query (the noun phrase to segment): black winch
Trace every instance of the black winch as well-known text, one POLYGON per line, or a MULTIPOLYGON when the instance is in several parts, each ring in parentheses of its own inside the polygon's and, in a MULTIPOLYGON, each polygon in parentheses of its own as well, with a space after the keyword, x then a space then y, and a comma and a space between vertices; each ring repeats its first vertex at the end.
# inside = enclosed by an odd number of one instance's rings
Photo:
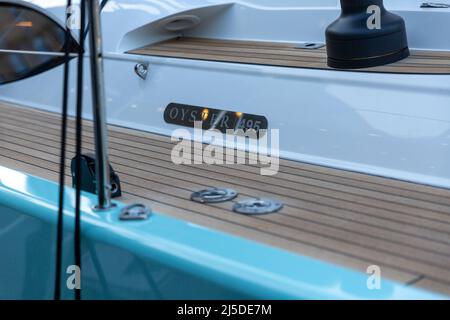
MULTIPOLYGON (((97 190, 96 185, 96 173, 95 154, 88 153, 81 155, 81 190, 91 193, 96 194, 97 190)), ((120 180, 118 175, 116 174, 111 165, 110 166, 110 173, 111 195, 112 198, 116 198, 122 195, 120 180)), ((71 162, 71 170, 73 186, 75 189, 76 181, 76 158, 73 158, 71 162)))
POLYGON ((405 58, 409 56, 409 51, 405 23, 402 18, 386 10, 382 0, 341 0, 341 5, 342 11, 340 17, 327 28, 326 32, 326 36, 328 60, 328 65, 333 68, 350 69, 364 68, 378 66, 392 63, 405 58))

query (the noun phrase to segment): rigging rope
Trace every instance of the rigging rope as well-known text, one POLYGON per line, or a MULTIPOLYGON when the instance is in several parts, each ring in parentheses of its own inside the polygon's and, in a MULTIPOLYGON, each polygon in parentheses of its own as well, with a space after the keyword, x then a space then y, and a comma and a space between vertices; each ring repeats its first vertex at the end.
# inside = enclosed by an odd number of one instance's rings
MULTIPOLYGON (((56 268, 55 275, 54 298, 56 300, 61 300, 61 275, 62 253, 63 222, 64 202, 65 171, 66 153, 67 125, 68 101, 68 96, 69 78, 70 68, 69 64, 70 60, 69 56, 70 50, 70 44, 71 36, 69 26, 66 24, 65 33, 65 41, 64 48, 65 54, 64 59, 63 92, 62 111, 61 134, 59 182, 59 202, 57 224, 56 255, 56 268)), ((67 0, 66 16, 67 22, 70 17, 69 10, 72 0, 67 0)))
MULTIPOLYGON (((100 12, 102 11, 108 2, 110 0, 102 0, 102 2, 100 4, 100 12)), ((89 21, 84 34, 85 38, 86 38, 89 31, 91 22, 90 23, 89 21)))
MULTIPOLYGON (((85 0, 81 0, 80 4, 81 26, 80 30, 79 57, 78 63, 77 86, 76 113, 76 156, 75 165, 76 179, 75 186, 76 190, 75 205, 75 220, 74 243, 75 263, 81 271, 81 234, 80 230, 81 224, 81 173, 82 139, 82 116, 83 94, 83 84, 84 52, 85 35, 84 30, 86 23, 86 13, 85 0)), ((76 288, 75 291, 75 300, 81 300, 81 290, 76 288)))
MULTIPOLYGON (((81 271, 81 173, 82 139, 82 119, 83 89, 84 47, 86 37, 89 30, 89 23, 85 30, 86 22, 86 5, 85 0, 80 0, 80 23, 78 55, 77 76, 76 109, 76 131, 75 170, 76 174, 75 185, 75 217, 74 240, 74 253, 75 263, 81 271)), ((65 174, 67 127, 69 89, 70 59, 70 53, 71 33, 68 24, 65 29, 65 42, 64 49, 65 53, 64 62, 62 115, 61 130, 60 160, 59 181, 59 201, 57 223, 56 256, 56 264, 54 294, 54 300, 61 300, 61 277, 63 250, 62 251, 64 204, 65 174)), ((66 10, 66 22, 70 19, 71 14, 70 9, 72 1, 68 0, 66 10)), ((75 288, 75 300, 81 300, 81 290, 75 288)), ((109 0, 103 0, 100 5, 100 11, 104 8, 109 0)))

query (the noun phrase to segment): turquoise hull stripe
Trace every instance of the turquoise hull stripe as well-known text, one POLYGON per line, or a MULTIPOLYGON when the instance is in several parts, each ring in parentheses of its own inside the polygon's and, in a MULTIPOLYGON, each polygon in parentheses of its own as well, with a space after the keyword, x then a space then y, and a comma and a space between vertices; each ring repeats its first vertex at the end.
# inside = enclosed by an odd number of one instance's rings
MULTIPOLYGON (((95 197, 84 193, 82 201, 82 226, 84 247, 100 245, 130 253, 139 261, 158 266, 159 273, 165 269, 185 279, 197 279, 184 288, 165 287, 157 281, 153 282, 154 290, 146 295, 145 291, 137 295, 140 298, 237 298, 286 299, 442 299, 446 297, 424 291, 383 279, 380 290, 368 290, 367 285, 368 275, 236 237, 156 213, 149 220, 142 222, 121 222, 118 218, 122 204, 118 203, 118 208, 105 213, 93 212, 91 208, 95 202, 95 197), (196 280, 203 290, 201 294, 196 293, 196 280), (181 289, 183 296, 175 296, 181 289)), ((9 212, 10 220, 0 215, 0 230, 4 230, 18 219, 24 216, 45 225, 49 225, 51 230, 55 229, 57 213, 57 184, 2 167, 0 167, 0 211, 9 212)), ((74 194, 72 189, 66 188, 65 228, 72 231, 74 194)), ((54 268, 52 259, 46 274, 47 281, 41 299, 50 299, 52 273, 54 268)), ((12 229, 1 235, 0 250, 3 256, 7 251, 7 246, 15 246, 6 237, 16 237, 12 229)), ((135 298, 133 283, 125 282, 120 284, 122 292, 130 292, 130 296, 121 296, 121 298, 135 298)), ((104 280, 101 284, 103 297, 115 297, 113 288, 109 288, 109 282, 104 280)), ((96 274, 100 280, 107 277, 114 264, 103 265, 103 275, 96 274)), ((85 297, 95 297, 94 291, 90 293, 89 279, 82 291, 85 297)), ((8 297, 7 291, 11 288, 3 287, 0 280, 0 297, 8 297)), ((113 253, 106 251, 102 254, 111 261, 117 260, 113 253)), ((42 237, 54 242, 55 234, 42 234, 42 237)), ((48 256, 53 257, 54 243, 52 243, 48 256)), ((14 276, 14 265, 10 264, 8 271, 14 276)), ((39 263, 27 257, 26 264, 39 263)), ((67 241, 64 246, 71 246, 71 242, 67 241)), ((18 270, 24 266, 16 265, 18 270)), ((4 272, 0 264, 0 273, 4 272)), ((27 283, 30 287, 35 284, 27 283)))

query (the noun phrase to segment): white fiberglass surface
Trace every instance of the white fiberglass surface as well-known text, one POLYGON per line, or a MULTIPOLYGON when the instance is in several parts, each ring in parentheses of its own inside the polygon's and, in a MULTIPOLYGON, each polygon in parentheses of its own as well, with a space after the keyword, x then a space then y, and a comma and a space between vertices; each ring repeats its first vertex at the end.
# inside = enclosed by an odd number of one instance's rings
MULTIPOLYGON (((450 76, 372 74, 283 68, 143 57, 135 61, 118 60, 123 56, 109 56, 105 63, 108 122, 126 127, 169 135, 178 127, 164 122, 163 113, 166 106, 172 102, 261 115, 268 119, 270 129, 279 129, 281 154, 285 158, 441 186, 450 187, 450 166, 448 159, 450 148, 450 76), (151 67, 147 80, 140 79, 134 72, 135 63, 147 59, 151 67)), ((18 84, 6 85, 0 89, 0 98, 57 112, 60 107, 60 69, 35 78, 28 79, 18 84)), ((90 114, 89 86, 86 86, 86 116, 90 114)))
MULTIPOLYGON (((324 42, 325 28, 339 16, 339 0, 276 0, 237 0, 233 1, 221 0, 109 0, 103 11, 102 18, 105 51, 117 53, 133 49, 143 45, 182 35, 230 39, 257 40, 281 42, 324 42), (174 15, 186 13, 200 15, 202 22, 195 28, 182 33, 176 32, 166 33, 157 26, 160 20, 174 15), (224 9, 219 14, 212 8, 223 5, 224 9), (138 33, 144 27, 148 32, 138 33)), ((405 18, 410 48, 441 50, 450 50, 450 37, 446 37, 442 30, 450 30, 450 9, 420 9, 421 0, 385 0, 386 7, 405 18)), ((65 20, 65 1, 55 0, 27 0, 59 17, 61 22, 65 20)))
MULTIPOLYGON (((286 158, 436 185, 450 187, 450 165, 448 161, 450 138, 450 76, 376 74, 283 68, 127 55, 117 48, 125 42, 131 50, 135 44, 146 44, 171 35, 158 33, 158 29, 149 27, 150 33, 132 33, 137 29, 174 14, 202 8, 202 14, 211 16, 186 35, 222 38, 296 42, 307 41, 323 41, 325 27, 338 15, 338 0, 333 7, 330 1, 318 1, 314 8, 310 1, 298 2, 283 0, 272 2, 260 0, 234 1, 160 0, 136 1, 110 0, 103 15, 108 122, 132 128, 170 135, 177 126, 166 124, 163 119, 164 108, 171 102, 249 113, 265 116, 271 128, 280 130, 281 155, 286 158), (146 80, 141 79, 133 72, 137 62, 149 62, 149 74, 146 80), (223 10, 210 10, 209 6, 223 4, 223 10), (146 6, 147 10, 132 8, 133 5, 146 6)), ((450 9, 420 10, 420 1, 390 0, 385 4, 401 13, 407 24, 410 46, 435 50, 450 49, 450 37, 443 37, 441 31, 450 28, 450 9)), ((58 68, 42 75, 0 88, 0 99, 54 111, 60 111, 62 70, 58 68)), ((86 115, 89 116, 89 82, 86 82, 86 115)), ((72 99, 76 88, 72 84, 72 99)), ((56 12, 63 7, 50 8, 56 12)))

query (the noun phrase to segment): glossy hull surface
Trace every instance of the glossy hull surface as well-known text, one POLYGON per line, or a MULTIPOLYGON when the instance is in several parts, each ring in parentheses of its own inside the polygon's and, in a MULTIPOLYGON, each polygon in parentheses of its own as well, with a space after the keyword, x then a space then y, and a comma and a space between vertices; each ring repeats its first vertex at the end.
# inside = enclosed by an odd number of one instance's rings
MULTIPOLYGON (((318 261, 217 232, 156 213, 149 220, 142 222, 123 222, 118 219, 120 208, 104 214, 93 212, 90 208, 95 198, 84 194, 82 223, 83 237, 82 295, 86 299, 325 299, 429 299, 443 297, 383 280, 381 290, 368 290, 367 285, 368 276, 318 261)), ((0 299, 51 299, 54 285, 54 255, 56 234, 57 198, 57 185, 0 166, 0 253, 4 258, 0 267, 0 299)), ((64 266, 72 265, 72 239, 71 235, 73 216, 73 191, 68 189, 66 193, 67 206, 65 215, 64 266)), ((64 280, 62 286, 65 298, 73 299, 72 292, 66 289, 64 280)), ((66 280, 70 275, 63 274, 66 280)))

